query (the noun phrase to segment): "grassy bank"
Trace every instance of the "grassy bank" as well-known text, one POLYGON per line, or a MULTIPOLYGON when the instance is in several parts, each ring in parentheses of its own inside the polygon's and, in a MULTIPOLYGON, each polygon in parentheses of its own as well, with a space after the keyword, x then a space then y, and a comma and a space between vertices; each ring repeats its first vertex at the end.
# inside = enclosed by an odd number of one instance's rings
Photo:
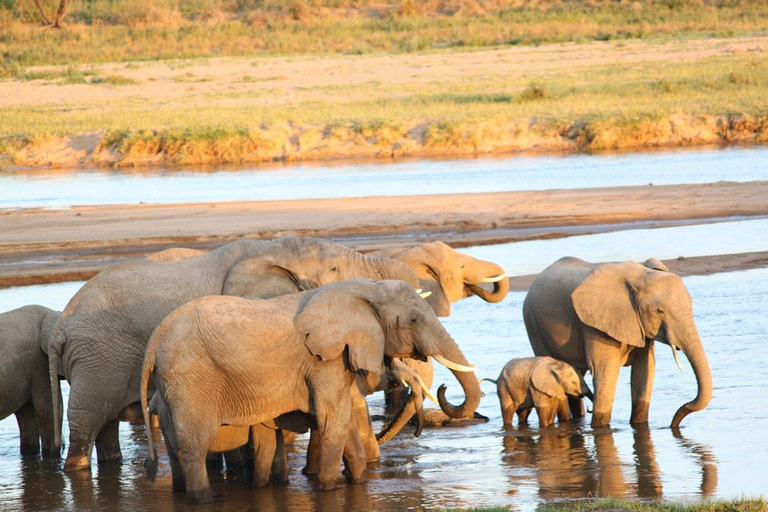
MULTIPOLYGON (((374 52, 413 52, 449 48, 482 48, 515 45, 618 40, 714 37, 767 33, 768 3, 744 0, 659 0, 627 1, 595 0, 588 2, 573 0, 380 0, 186 0, 98 0, 73 2, 63 30, 41 30, 40 17, 33 3, 2 0, 0 6, 0 77, 22 76, 28 67, 43 64, 77 64, 220 56, 279 54, 366 54, 374 52)), ((54 0, 42 0, 53 12, 54 0)))
MULTIPOLYGON (((0 154, 5 165, 40 165, 46 153, 60 154, 76 134, 85 133, 92 146, 79 163, 118 165, 177 164, 412 155, 484 153, 527 149, 586 150, 739 142, 744 143, 768 143, 768 60, 747 55, 734 54, 685 62, 636 62, 582 67, 556 74, 546 70, 515 76, 491 73, 480 77, 444 76, 427 83, 377 82, 310 86, 302 88, 281 87, 281 80, 263 81, 261 89, 227 93, 226 88, 197 93, 194 99, 162 101, 128 95, 122 99, 64 104, 10 106, 0 109, 5 135, 0 141, 0 154)), ((101 88, 142 87, 137 70, 123 69, 116 75, 94 70, 88 82, 71 86, 71 71, 41 79, 47 88, 70 87, 87 91, 101 88)), ((209 87, 208 77, 183 75, 184 85, 209 87)), ((228 78, 242 85, 242 78, 228 78)))
MULTIPOLYGON (((763 497, 758 498, 742 498, 731 500, 704 501, 697 503, 690 504, 667 502, 650 502, 632 501, 610 498, 571 501, 554 504, 545 504, 537 507, 537 512, 599 512, 603 511, 618 512, 765 512, 768 508, 768 504, 763 497)), ((473 512, 501 512, 513 510, 509 507, 482 507, 469 509, 473 512)))

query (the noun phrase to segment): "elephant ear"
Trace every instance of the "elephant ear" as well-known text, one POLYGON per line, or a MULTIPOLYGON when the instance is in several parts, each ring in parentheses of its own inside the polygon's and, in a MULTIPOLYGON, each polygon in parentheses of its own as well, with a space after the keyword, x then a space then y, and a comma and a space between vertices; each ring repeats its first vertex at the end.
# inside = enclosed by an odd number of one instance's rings
POLYGON ((647 268, 666 272, 670 272, 669 271, 668 267, 658 259, 653 257, 649 258, 643 262, 643 266, 647 267, 647 268))
POLYGON ((635 301, 635 291, 632 285, 624 276, 621 264, 605 264, 599 266, 592 271, 573 292, 571 296, 576 313, 582 322, 606 334, 612 338, 622 343, 638 347, 644 347, 646 343, 635 301))
POLYGON ((227 277, 222 294, 242 297, 267 299, 300 291, 296 278, 290 271, 277 265, 269 253, 257 253, 242 260, 234 266, 227 277))
POLYGON ((544 360, 536 364, 531 375, 531 384, 536 390, 551 397, 562 399, 566 398, 562 385, 560 385, 557 374, 553 368, 550 361, 544 360))
POLYGON ((294 318, 294 327, 301 336, 307 349, 321 361, 332 360, 341 356, 347 347, 349 364, 352 371, 367 370, 381 375, 384 370, 383 364, 385 337, 372 303, 344 287, 331 285, 321 288, 304 303, 294 318))

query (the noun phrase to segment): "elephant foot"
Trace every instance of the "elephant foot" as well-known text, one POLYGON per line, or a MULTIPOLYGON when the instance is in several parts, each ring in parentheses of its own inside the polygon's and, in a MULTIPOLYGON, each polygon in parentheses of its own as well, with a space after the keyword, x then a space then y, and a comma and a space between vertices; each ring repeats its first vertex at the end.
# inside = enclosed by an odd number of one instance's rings
POLYGON ((187 491, 186 495, 186 499, 187 503, 191 504, 195 504, 210 503, 214 501, 214 493, 210 487, 205 489, 191 491, 187 491))
POLYGON ((304 466, 301 471, 303 475, 310 476, 315 476, 318 474, 318 470, 315 468, 311 468, 308 466, 304 466))
POLYGON ((110 463, 119 462, 123 459, 121 452, 117 452, 107 453, 106 454, 98 453, 98 460, 99 464, 106 463, 110 463))
POLYGON ((65 463, 64 470, 66 472, 71 472, 89 470, 90 468, 90 457, 86 455, 81 455, 77 456, 68 457, 65 463))
POLYGON ((593 412, 591 424, 591 428, 600 428, 605 427, 610 425, 611 415, 610 413, 593 412))
POLYGON ((20 448, 20 454, 23 456, 29 456, 38 455, 40 452, 40 447, 39 443, 35 443, 29 442, 31 443, 21 443, 20 448))
POLYGON ((313 482, 313 491, 320 492, 332 490, 336 488, 336 482, 334 478, 333 480, 329 481, 318 480, 313 482))
POLYGON ((273 485, 284 485, 289 483, 289 479, 287 475, 275 476, 274 474, 269 482, 273 485))
POLYGON ((254 478, 252 482, 252 487, 256 488, 260 488, 267 487, 270 483, 270 479, 268 478, 254 478))
POLYGON ((632 410, 630 424, 635 425, 640 425, 648 423, 649 403, 642 401, 632 405, 632 410))
POLYGON ((359 475, 356 476, 352 474, 353 473, 346 468, 343 472, 346 482, 350 484, 356 484, 364 483, 368 480, 364 471, 359 475))
POLYGON ((183 477, 173 477, 172 480, 172 492, 184 492, 186 491, 186 487, 185 480, 183 477))

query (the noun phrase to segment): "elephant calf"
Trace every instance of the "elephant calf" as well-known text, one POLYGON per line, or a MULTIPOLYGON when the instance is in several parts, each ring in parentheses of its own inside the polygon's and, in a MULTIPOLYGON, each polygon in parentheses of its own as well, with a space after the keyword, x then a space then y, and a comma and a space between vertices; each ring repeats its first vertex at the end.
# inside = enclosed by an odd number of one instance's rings
MULTIPOLYGON (((0 420, 15 413, 19 427, 20 435, 21 453, 34 455, 40 453, 40 443, 42 439, 43 456, 59 454, 54 448, 54 423, 49 366, 47 354, 49 334, 60 313, 38 305, 31 305, 0 314, 0 420)), ((58 386, 58 375, 52 378, 58 386)))
POLYGON ((562 419, 570 419, 567 403, 566 395, 574 397, 586 396, 592 400, 592 393, 582 377, 568 364, 549 357, 530 357, 510 360, 503 369, 497 380, 482 379, 496 384, 504 425, 511 426, 513 415, 517 412, 519 423, 525 423, 531 410, 535 407, 541 428, 552 425, 559 411, 562 419))

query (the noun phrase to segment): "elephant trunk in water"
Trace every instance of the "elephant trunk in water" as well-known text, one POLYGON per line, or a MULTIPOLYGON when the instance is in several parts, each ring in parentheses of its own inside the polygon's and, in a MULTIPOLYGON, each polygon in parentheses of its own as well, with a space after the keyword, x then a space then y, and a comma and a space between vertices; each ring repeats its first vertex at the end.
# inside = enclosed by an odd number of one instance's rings
MULTIPOLYGON (((481 394, 480 384, 474 372, 470 371, 461 371, 457 369, 450 369, 461 385, 465 395, 465 400, 461 405, 457 406, 452 405, 445 397, 446 387, 444 384, 439 387, 438 392, 438 401, 443 412, 448 416, 452 418, 468 418, 473 416, 480 402, 481 394)), ((447 341, 441 344, 442 351, 441 356, 451 362, 466 366, 470 365, 456 343, 449 335, 445 334, 447 341)), ((431 354, 437 361, 445 365, 436 354, 431 354)))
POLYGON ((493 285, 493 291, 489 291, 477 284, 467 284, 468 288, 475 294, 487 302, 492 303, 496 303, 502 301, 506 296, 509 290, 509 280, 504 270, 499 265, 488 262, 480 266, 479 269, 483 277, 478 279, 478 283, 487 283, 493 285))
POLYGON ((704 409, 709 403, 711 399, 713 386, 710 367, 695 325, 692 325, 691 330, 683 339, 685 340, 680 346, 692 367, 697 380, 698 390, 696 398, 692 401, 685 404, 680 407, 675 414, 671 424, 671 428, 678 428, 681 422, 688 414, 704 409))

